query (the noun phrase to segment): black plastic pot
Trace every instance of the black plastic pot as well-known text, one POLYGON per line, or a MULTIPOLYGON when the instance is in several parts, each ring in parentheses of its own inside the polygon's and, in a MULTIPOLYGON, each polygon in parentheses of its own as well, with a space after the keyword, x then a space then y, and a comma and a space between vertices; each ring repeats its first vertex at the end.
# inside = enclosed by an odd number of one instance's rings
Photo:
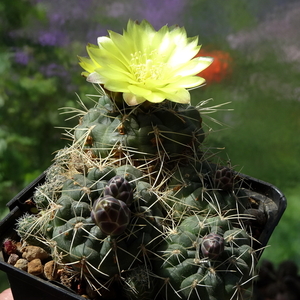
MULTIPOLYGON (((6 272, 15 300, 33 299, 38 299, 51 300, 55 299, 66 300, 85 299, 70 290, 54 282, 50 282, 27 273, 27 272, 20 270, 5 262, 4 254, 2 253, 0 260, 0 270, 6 272)), ((259 242, 256 247, 258 251, 258 257, 260 257, 264 248, 267 244, 270 237, 285 210, 287 204, 285 196, 274 186, 270 184, 239 173, 238 178, 241 183, 241 188, 246 188, 251 194, 253 191, 253 199, 258 202, 264 205, 268 218, 267 222, 259 238, 259 242)), ((1 242, 8 237, 18 240, 17 235, 14 230, 17 219, 30 209, 26 201, 32 197, 36 187, 44 182, 45 178, 45 172, 35 180, 10 201, 6 204, 10 210, 8 215, 0 222, 0 240, 1 242)))
MULTIPOLYGON (((67 289, 63 286, 60 286, 55 283, 50 282, 21 270, 5 262, 4 253, 1 253, 0 262, 0 269, 6 273, 11 287, 14 298, 14 300, 24 300, 28 299, 37 300, 43 299, 44 300, 51 300, 55 299, 64 300, 82 300, 84 298, 67 289)), ((28 211, 29 207, 24 203, 32 197, 36 187, 44 182, 45 178, 45 173, 43 173, 11 200, 6 204, 10 210, 9 214, 0 222, 0 240, 2 241, 8 237, 17 240, 18 238, 14 230, 17 219, 28 211)))

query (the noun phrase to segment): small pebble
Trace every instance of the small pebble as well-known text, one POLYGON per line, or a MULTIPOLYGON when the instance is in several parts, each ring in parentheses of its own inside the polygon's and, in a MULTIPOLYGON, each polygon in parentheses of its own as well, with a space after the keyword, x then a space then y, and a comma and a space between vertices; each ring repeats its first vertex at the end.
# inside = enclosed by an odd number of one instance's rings
POLYGON ((35 246, 26 246, 23 250, 23 252, 22 257, 28 260, 29 261, 33 261, 31 260, 38 259, 43 260, 47 258, 48 258, 49 254, 43 249, 41 247, 35 246))
POLYGON ((9 263, 7 264, 15 265, 19 258, 20 258, 18 254, 12 253, 9 257, 7 262, 9 263))
POLYGON ((49 280, 55 280, 57 279, 59 275, 58 274, 57 264, 52 260, 48 262, 44 265, 44 276, 49 280))
POLYGON ((23 245, 21 242, 16 242, 17 250, 18 253, 22 253, 23 251, 24 246, 23 245))
POLYGON ((43 266, 41 260, 39 258, 35 258, 37 259, 34 259, 29 262, 28 263, 28 273, 34 275, 41 275, 43 272, 43 266))
POLYGON ((14 266, 19 269, 26 271, 27 271, 28 263, 28 261, 26 259, 22 258, 20 258, 16 263, 14 266))

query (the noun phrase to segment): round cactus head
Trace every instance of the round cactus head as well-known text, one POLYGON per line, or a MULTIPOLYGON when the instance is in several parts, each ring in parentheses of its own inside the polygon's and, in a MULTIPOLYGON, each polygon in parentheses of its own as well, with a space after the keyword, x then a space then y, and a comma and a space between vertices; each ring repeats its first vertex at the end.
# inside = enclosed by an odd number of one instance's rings
POLYGON ((92 220, 100 227, 101 231, 108 235, 119 235, 124 232, 128 224, 129 224, 131 212, 126 203, 111 196, 105 196, 101 197, 95 201, 91 214, 92 220))

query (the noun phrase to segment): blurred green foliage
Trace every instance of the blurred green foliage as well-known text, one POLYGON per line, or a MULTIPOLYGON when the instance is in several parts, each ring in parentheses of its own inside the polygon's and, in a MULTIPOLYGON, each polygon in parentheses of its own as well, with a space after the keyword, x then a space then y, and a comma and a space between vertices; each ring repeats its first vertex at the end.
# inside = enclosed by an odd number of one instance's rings
POLYGON ((66 91, 67 87, 73 87, 82 83, 76 58, 77 44, 71 45, 67 48, 48 45, 43 47, 35 41, 25 36, 17 37, 13 35, 18 30, 30 25, 33 19, 47 22, 45 12, 42 6, 32 4, 28 1, 2 1, 0 5, 0 12, 3 23, 0 30, 0 71, 1 75, 0 90, 0 203, 4 204, 22 188, 52 163, 53 152, 62 147, 66 144, 61 135, 62 130, 55 129, 59 126, 71 126, 71 124, 64 124, 64 117, 57 112, 60 107, 76 105, 75 87, 66 91), (62 75, 66 72, 70 76, 52 76, 46 72, 50 73, 56 67, 62 75))
POLYGON ((257 64, 252 62, 233 53, 234 61, 240 63, 234 67, 232 76, 221 84, 208 86, 201 91, 197 91, 198 98, 213 98, 212 106, 223 102, 232 101, 226 107, 234 110, 215 112, 214 117, 225 124, 224 128, 210 123, 211 127, 221 131, 211 134, 207 145, 227 148, 219 154, 225 159, 229 157, 233 166, 241 172, 271 183, 277 186, 284 191, 297 187, 300 179, 299 166, 300 144, 299 135, 300 121, 298 117, 300 113, 300 102, 292 93, 297 88, 300 77, 296 72, 292 73, 293 64, 279 62, 271 52, 257 64), (283 87, 288 85, 288 90, 283 87))
POLYGON ((218 112, 213 116, 218 120, 224 122, 225 126, 217 126, 209 122, 215 130, 208 138, 207 144, 216 148, 226 147, 219 153, 224 161, 230 160, 231 165, 240 172, 273 184, 281 190, 286 196, 288 205, 283 217, 275 229, 269 242, 269 246, 264 252, 262 258, 270 260, 276 264, 288 259, 295 261, 300 267, 300 257, 298 247, 300 240, 300 236, 298 232, 299 222, 298 216, 300 207, 299 201, 300 163, 300 106, 298 90, 300 77, 298 72, 294 70, 294 64, 280 61, 272 52, 266 52, 259 62, 254 63, 236 53, 231 53, 238 64, 235 66, 232 77, 218 86, 214 85, 208 87, 197 93, 205 98, 213 97, 213 105, 227 101, 233 101, 226 106, 234 111, 218 112))
MULTIPOLYGON (((214 98, 208 105, 216 105, 231 101, 224 109, 233 107, 234 111, 221 110, 212 116, 226 125, 221 126, 204 117, 205 122, 214 129, 207 139, 207 146, 218 148, 226 147, 219 154, 225 161, 230 160, 235 169, 249 175, 272 183, 286 194, 289 207, 270 240, 271 248, 266 249, 264 254, 278 264, 283 259, 294 259, 300 266, 300 256, 296 247, 300 241, 297 216, 300 173, 300 137, 299 65, 286 59, 279 40, 256 39, 262 21, 267 13, 276 6, 280 7, 284 1, 235 0, 223 1, 196 0, 179 2, 173 0, 151 1, 151 7, 144 1, 130 0, 126 2, 109 1, 76 1, 70 6, 69 2, 61 0, 56 8, 54 1, 20 0, 12 1, 2 0, 0 4, 0 77, 0 205, 4 208, 6 203, 24 187, 50 165, 56 151, 68 143, 62 136, 63 130, 55 127, 73 127, 77 120, 65 122, 66 116, 59 113, 59 107, 78 107, 75 92, 84 100, 85 94, 94 93, 93 87, 80 76, 81 70, 77 63, 76 55, 85 55, 85 43, 89 42, 96 43, 97 36, 105 34, 107 28, 121 32, 129 18, 146 17, 157 27, 169 22, 168 6, 178 18, 178 24, 186 27, 189 36, 200 35, 200 44, 229 53, 233 60, 231 75, 220 83, 211 85, 192 91, 193 105, 208 98, 214 98), (233 43, 240 43, 242 47, 235 47, 233 43)), ((3 210, 2 217, 8 212, 3 210)))

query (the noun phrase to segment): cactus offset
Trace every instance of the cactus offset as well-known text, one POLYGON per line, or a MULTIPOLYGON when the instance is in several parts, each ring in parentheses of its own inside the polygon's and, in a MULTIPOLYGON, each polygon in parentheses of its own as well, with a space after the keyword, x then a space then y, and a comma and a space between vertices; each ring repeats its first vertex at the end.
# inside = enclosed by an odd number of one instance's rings
MULTIPOLYGON (((202 126, 201 105, 194 107, 170 94, 172 92, 187 96, 180 86, 177 91, 172 84, 168 88, 160 86, 152 91, 152 96, 140 88, 129 88, 139 94, 132 96, 122 84, 120 94, 112 86, 118 86, 109 80, 102 82, 97 74, 90 69, 98 63, 81 58, 81 63, 90 74, 88 80, 105 86, 109 91, 105 92, 101 87, 96 89, 101 93, 93 108, 83 111, 79 123, 72 132, 68 132, 74 143, 57 153, 55 162, 47 172, 46 182, 35 191, 34 200, 39 211, 37 215, 25 215, 18 222, 17 230, 22 239, 31 244, 44 245, 58 264, 67 266, 80 274, 80 278, 104 299, 112 299, 116 285, 124 299, 162 299, 169 300, 182 299, 186 300, 199 299, 247 299, 255 271, 256 259, 249 219, 254 220, 252 204, 246 190, 240 188, 237 175, 233 170, 216 165, 208 160, 202 150, 202 145, 205 135, 202 126), (158 101, 161 94, 170 96, 171 100, 158 101)), ((129 23, 128 29, 141 26, 154 31, 147 23, 137 24, 129 23)), ((177 31, 184 36, 182 28, 169 30, 171 38, 177 31)), ((195 78, 189 83, 181 81, 182 86, 192 87, 195 78)), ((187 40, 187 44, 194 45, 194 40, 187 40)), ((96 51, 92 46, 90 53, 96 51)), ((159 34, 164 34, 166 27, 159 34)), ((263 208, 260 213, 264 215, 263 208)))

